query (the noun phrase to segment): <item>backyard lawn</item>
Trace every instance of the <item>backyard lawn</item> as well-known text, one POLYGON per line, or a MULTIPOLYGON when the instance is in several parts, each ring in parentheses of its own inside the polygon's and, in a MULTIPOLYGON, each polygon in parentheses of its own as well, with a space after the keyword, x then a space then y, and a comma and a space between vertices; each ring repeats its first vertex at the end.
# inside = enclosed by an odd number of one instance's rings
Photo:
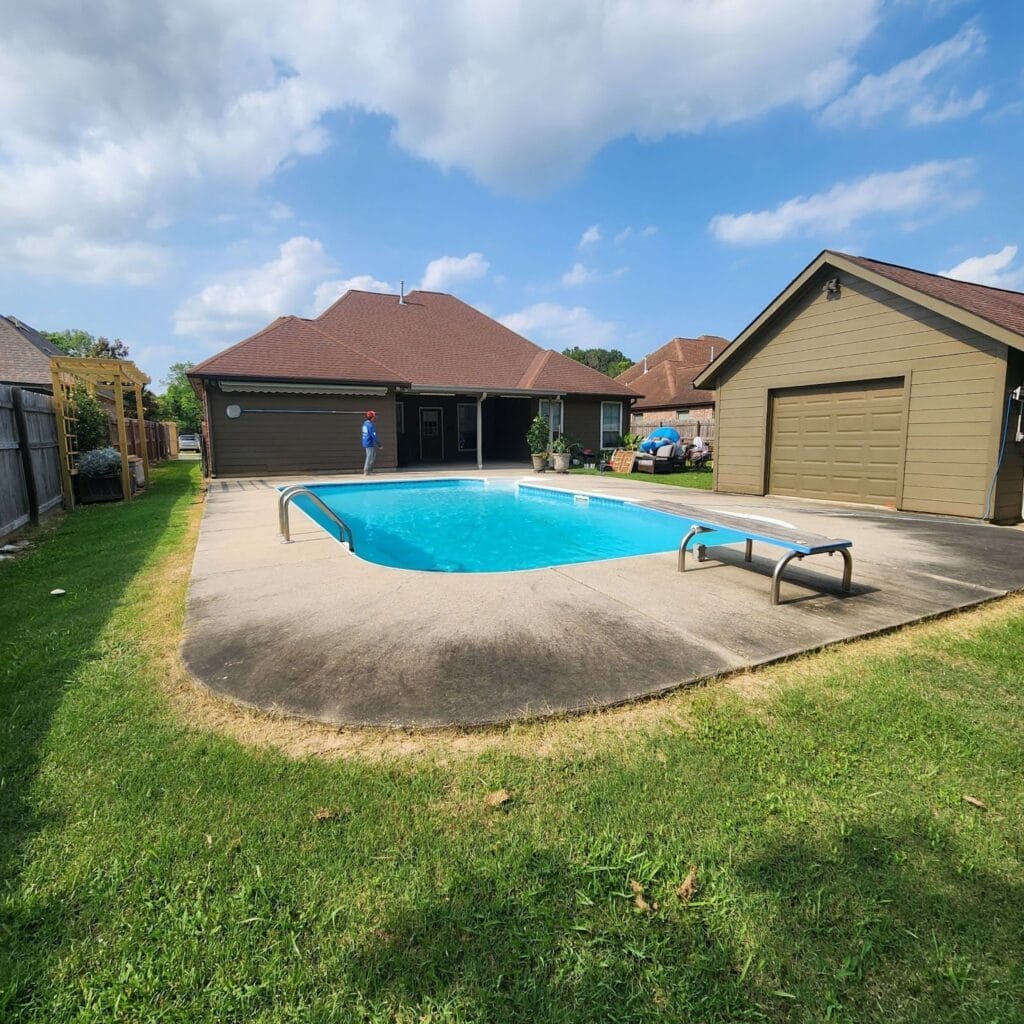
POLYGON ((405 756, 295 759, 190 725, 166 681, 175 671, 190 554, 201 509, 199 465, 180 462, 155 470, 156 487, 131 506, 94 506, 67 517, 24 558, 0 565, 0 1021, 20 1022, 633 1021, 1023 1021, 1024 1013, 1024 597, 868 642, 842 647, 627 711, 508 730, 489 744, 438 735, 405 756))
POLYGON ((569 471, 575 475, 599 475, 603 477, 629 480, 647 483, 654 483, 701 490, 711 490, 713 485, 713 472, 688 470, 689 471, 657 474, 639 473, 618 473, 586 468, 576 468, 569 471))

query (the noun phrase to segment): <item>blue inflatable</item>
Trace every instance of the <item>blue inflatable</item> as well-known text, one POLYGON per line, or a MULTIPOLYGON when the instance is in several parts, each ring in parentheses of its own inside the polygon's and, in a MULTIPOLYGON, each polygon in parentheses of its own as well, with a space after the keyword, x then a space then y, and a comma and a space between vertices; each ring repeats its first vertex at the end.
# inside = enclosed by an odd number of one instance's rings
POLYGON ((661 446, 667 443, 678 443, 680 439, 680 434, 676 429, 669 427, 660 427, 651 433, 639 446, 639 450, 648 453, 653 453, 661 446))

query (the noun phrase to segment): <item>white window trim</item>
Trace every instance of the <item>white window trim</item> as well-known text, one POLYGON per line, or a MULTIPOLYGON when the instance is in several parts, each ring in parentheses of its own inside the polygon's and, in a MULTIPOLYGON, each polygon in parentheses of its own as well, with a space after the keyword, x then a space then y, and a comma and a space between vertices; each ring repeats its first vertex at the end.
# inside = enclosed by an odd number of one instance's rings
POLYGON ((622 436, 622 423, 623 407, 621 402, 602 402, 601 405, 599 421, 599 427, 600 449, 608 448, 614 446, 604 444, 605 437, 604 414, 604 406, 613 405, 617 407, 618 411, 617 415, 618 419, 618 428, 616 432, 618 436, 622 436))
POLYGON ((456 428, 458 452, 477 452, 478 444, 478 439, 475 437, 472 447, 463 447, 459 419, 460 414, 459 410, 465 407, 472 410, 473 429, 474 435, 476 432, 476 422, 477 402, 457 402, 456 428))
POLYGON ((549 434, 553 437, 561 436, 564 432, 564 403, 562 399, 539 399, 538 408, 538 414, 544 418, 549 424, 549 434), (551 409, 553 405, 558 405, 558 427, 556 431, 552 422, 551 409), (544 412, 545 403, 548 407, 548 413, 544 412))

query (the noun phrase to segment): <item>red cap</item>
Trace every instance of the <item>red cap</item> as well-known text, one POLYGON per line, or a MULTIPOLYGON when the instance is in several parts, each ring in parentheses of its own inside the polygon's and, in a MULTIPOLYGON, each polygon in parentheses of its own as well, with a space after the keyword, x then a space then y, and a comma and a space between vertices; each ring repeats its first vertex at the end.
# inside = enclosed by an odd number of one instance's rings
POLYGON ((375 417, 375 412, 372 410, 368 410, 366 413, 366 418, 371 419, 375 417))

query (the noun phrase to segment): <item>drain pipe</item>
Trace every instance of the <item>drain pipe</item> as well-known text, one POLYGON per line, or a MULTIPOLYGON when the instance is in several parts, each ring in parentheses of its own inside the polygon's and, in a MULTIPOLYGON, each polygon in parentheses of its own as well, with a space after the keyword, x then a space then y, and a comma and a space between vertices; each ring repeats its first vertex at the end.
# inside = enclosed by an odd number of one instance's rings
POLYGON ((486 391, 480 394, 477 403, 477 466, 479 471, 483 469, 483 449, 482 426, 482 405, 484 400, 489 396, 486 391))

